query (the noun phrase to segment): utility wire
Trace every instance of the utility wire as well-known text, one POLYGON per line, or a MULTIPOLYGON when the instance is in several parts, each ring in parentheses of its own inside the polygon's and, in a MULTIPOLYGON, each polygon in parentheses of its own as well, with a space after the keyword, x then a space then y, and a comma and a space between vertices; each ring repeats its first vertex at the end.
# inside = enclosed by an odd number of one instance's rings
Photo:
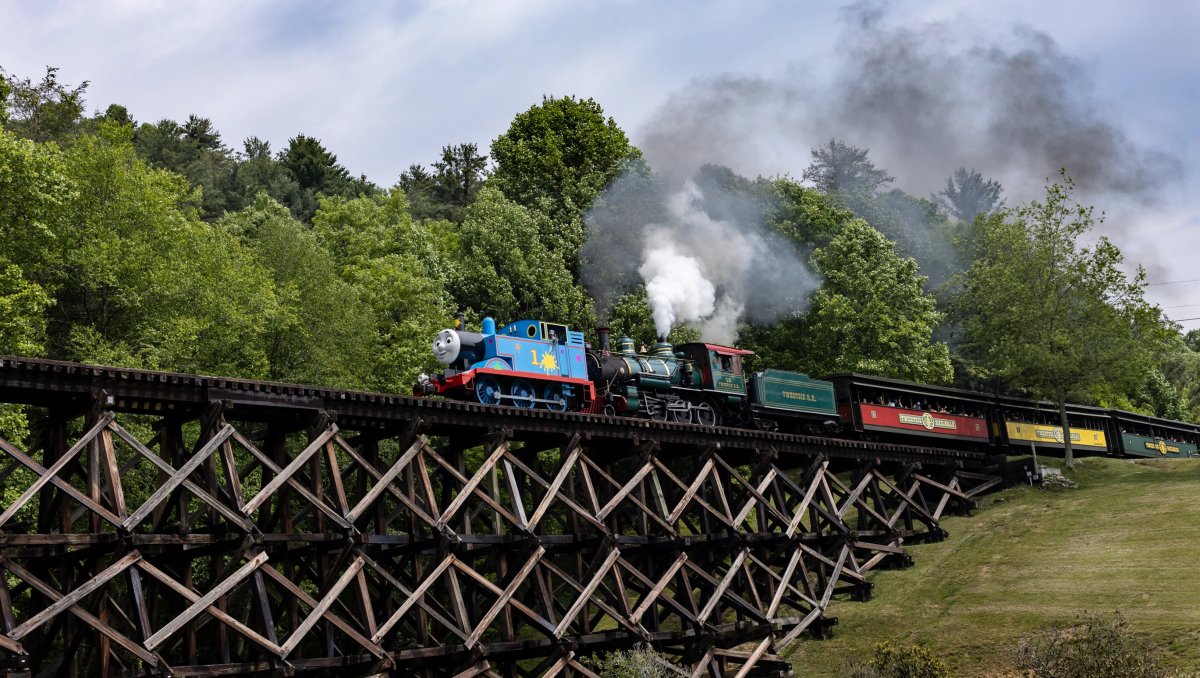
POLYGON ((1147 286, 1153 286, 1166 285, 1197 282, 1200 282, 1200 279, 1188 279, 1190 280, 1169 281, 1165 282, 1151 283, 1147 283, 1147 286))

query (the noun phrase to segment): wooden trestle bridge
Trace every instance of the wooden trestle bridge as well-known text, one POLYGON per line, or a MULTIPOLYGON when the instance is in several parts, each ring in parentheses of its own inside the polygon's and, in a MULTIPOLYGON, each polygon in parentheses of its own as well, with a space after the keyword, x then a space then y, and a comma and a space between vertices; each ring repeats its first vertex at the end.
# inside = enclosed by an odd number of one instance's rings
POLYGON ((785 676, 793 672, 783 655, 802 635, 826 635, 836 620, 825 613, 834 597, 869 598, 869 570, 910 561, 901 544, 943 538, 940 516, 971 507, 973 496, 997 483, 983 454, 513 408, 0 356, 0 403, 29 405, 30 441, 0 437, 0 475, 5 494, 0 523, 0 669, 10 676, 418 675, 473 676, 595 675, 582 660, 590 655, 647 642, 690 668, 690 675, 785 676))

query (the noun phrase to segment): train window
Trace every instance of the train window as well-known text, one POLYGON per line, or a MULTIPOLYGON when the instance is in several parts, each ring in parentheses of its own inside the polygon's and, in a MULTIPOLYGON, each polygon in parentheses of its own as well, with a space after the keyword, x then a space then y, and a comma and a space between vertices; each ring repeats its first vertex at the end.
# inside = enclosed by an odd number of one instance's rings
POLYGON ((527 336, 530 338, 536 338, 538 335, 538 328, 535 324, 530 324, 527 329, 527 336))
POLYGON ((544 335, 547 340, 556 342, 557 343, 565 343, 568 335, 567 330, 567 326, 563 325, 545 323, 544 335))

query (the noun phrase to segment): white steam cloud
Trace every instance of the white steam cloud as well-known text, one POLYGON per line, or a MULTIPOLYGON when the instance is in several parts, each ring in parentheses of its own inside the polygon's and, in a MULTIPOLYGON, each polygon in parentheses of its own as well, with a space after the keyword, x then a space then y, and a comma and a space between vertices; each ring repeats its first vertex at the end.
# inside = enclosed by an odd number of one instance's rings
POLYGON ((716 288, 705 276, 700 261, 693 257, 679 253, 670 241, 656 247, 650 244, 660 239, 659 232, 652 232, 647 237, 647 250, 639 272, 644 281, 657 332, 661 336, 667 335, 675 324, 699 321, 713 314, 716 301, 716 288))
POLYGON ((739 195, 709 188, 707 195, 690 179, 677 192, 664 196, 659 185, 643 174, 623 175, 597 202, 588 217, 589 239, 583 250, 583 279, 597 301, 602 319, 615 299, 641 281, 645 287, 658 335, 666 336, 672 328, 685 323, 699 330, 704 340, 728 345, 736 342, 740 327, 745 322, 769 323, 788 313, 798 313, 806 310, 809 296, 820 284, 798 256, 792 243, 749 216, 758 213, 739 195), (742 217, 714 218, 713 213, 742 217))

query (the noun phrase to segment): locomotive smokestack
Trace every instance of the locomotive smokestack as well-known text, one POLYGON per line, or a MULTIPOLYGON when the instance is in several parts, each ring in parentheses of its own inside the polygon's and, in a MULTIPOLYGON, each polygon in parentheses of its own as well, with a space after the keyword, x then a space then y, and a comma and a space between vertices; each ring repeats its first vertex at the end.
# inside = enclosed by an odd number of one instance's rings
POLYGON ((658 337, 658 342, 661 343, 667 343, 667 334, 663 334, 658 337))
POLYGON ((455 316, 456 323, 454 329, 461 331, 465 330, 465 314, 462 312, 458 312, 455 316))
POLYGON ((610 336, 610 331, 608 327, 597 327, 597 332, 599 343, 599 349, 604 355, 608 355, 611 351, 610 336))

